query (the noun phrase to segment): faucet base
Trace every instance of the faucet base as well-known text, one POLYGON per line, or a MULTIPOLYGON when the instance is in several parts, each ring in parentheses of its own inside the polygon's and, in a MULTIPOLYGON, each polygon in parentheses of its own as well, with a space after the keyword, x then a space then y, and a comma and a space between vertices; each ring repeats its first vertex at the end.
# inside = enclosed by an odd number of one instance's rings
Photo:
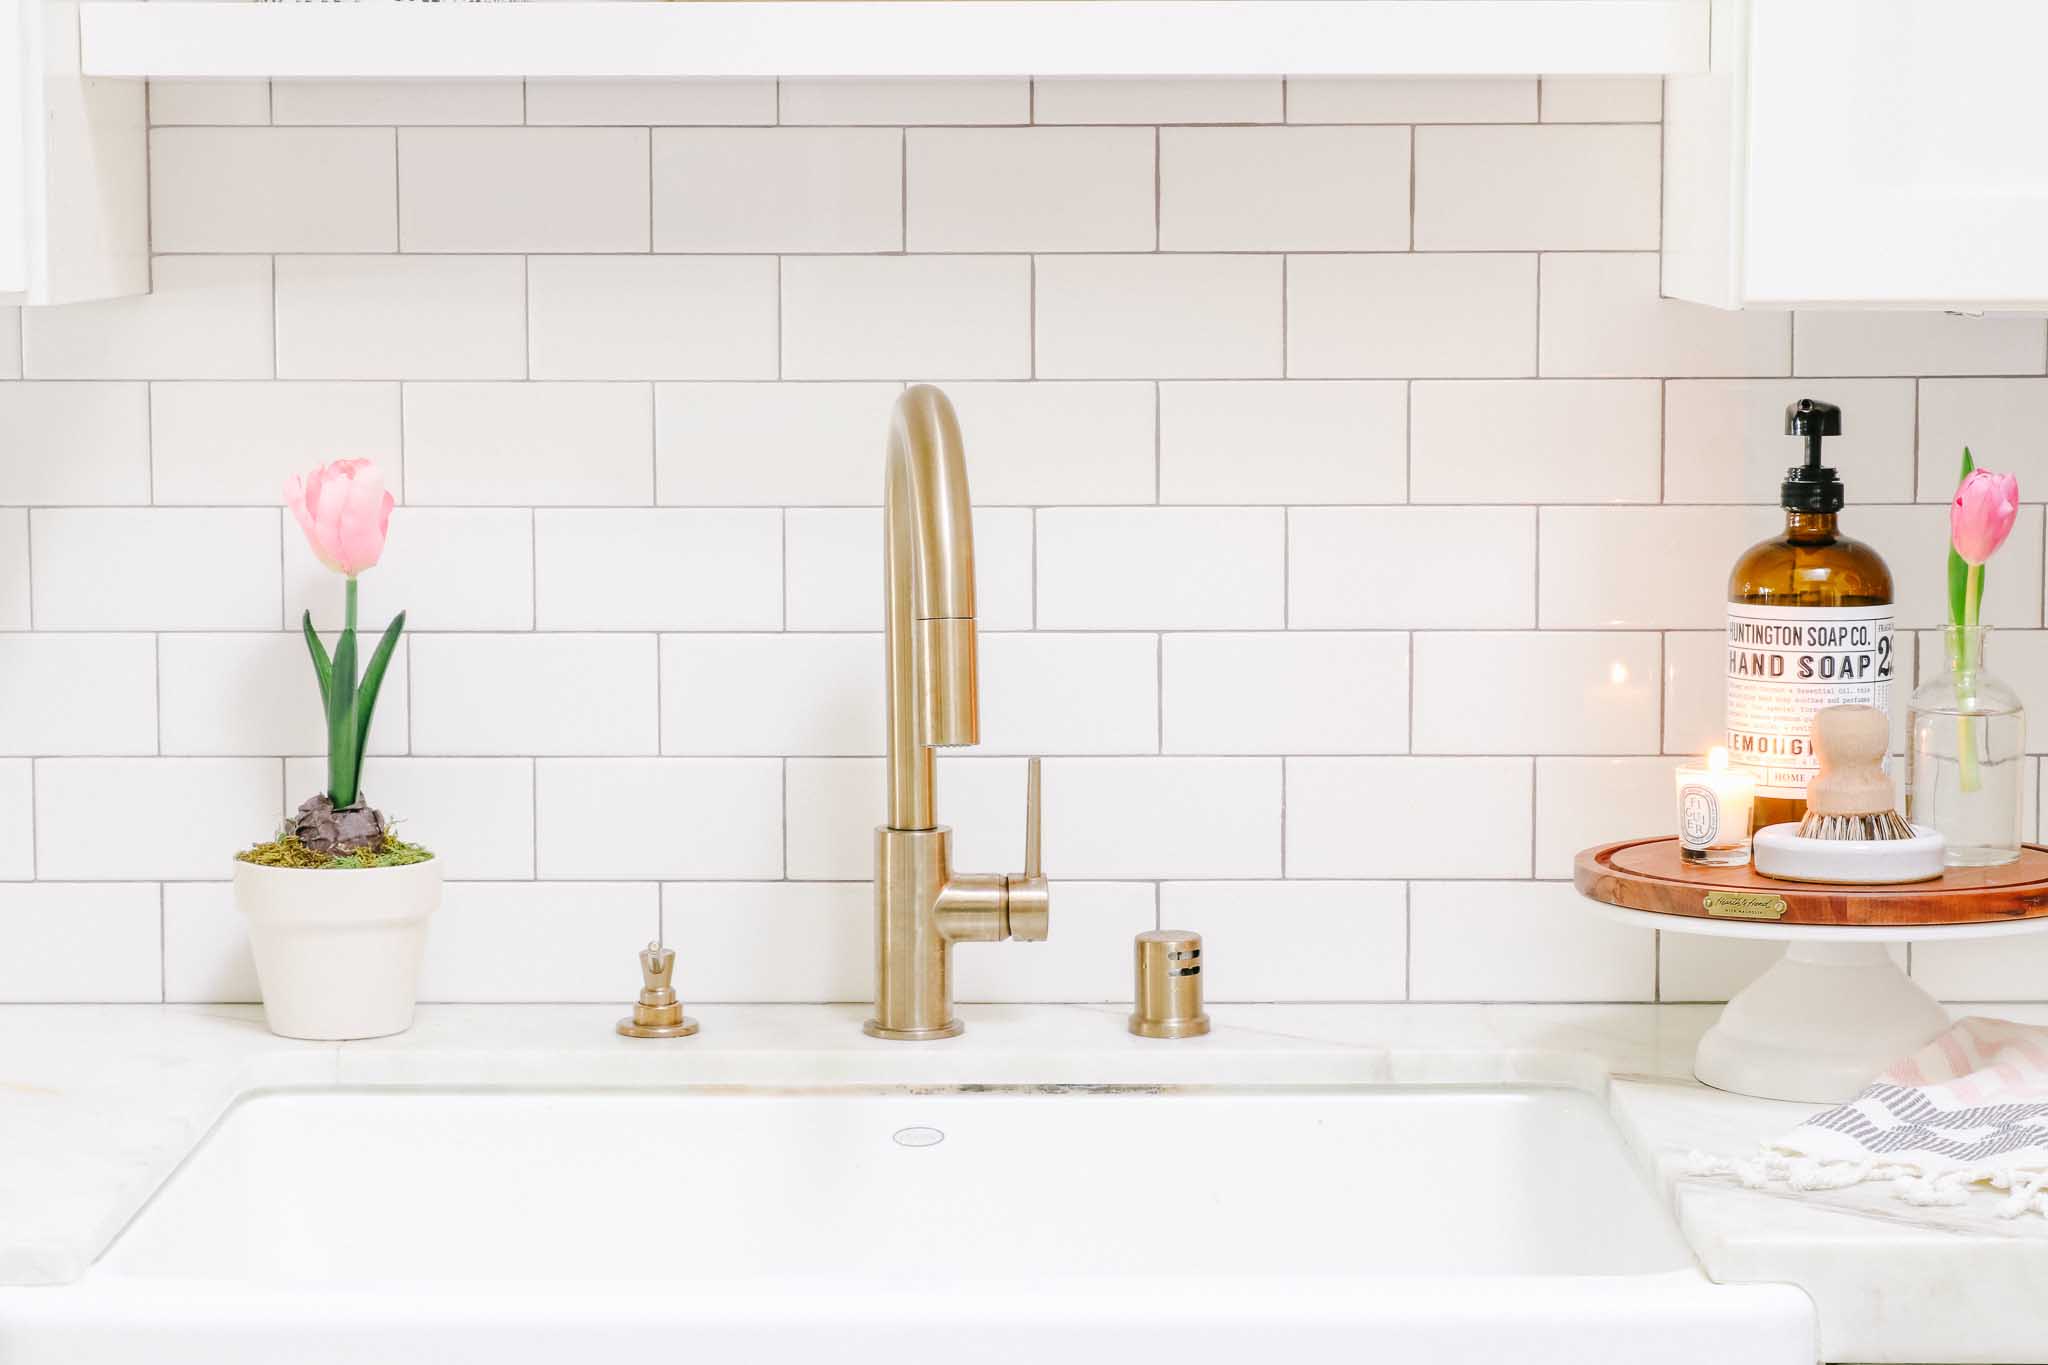
POLYGON ((946 1039, 959 1036, 965 1032, 964 1022, 956 1017, 942 1026, 934 1028, 912 1029, 898 1029, 885 1027, 874 1019, 865 1020, 862 1031, 868 1036, 891 1041, 928 1041, 946 1039))

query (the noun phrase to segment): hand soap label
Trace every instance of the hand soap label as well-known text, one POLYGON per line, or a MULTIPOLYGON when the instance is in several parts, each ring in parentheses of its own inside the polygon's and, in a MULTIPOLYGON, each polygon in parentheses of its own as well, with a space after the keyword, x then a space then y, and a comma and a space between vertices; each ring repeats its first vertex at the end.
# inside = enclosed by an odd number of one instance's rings
POLYGON ((1793 608, 1730 603, 1727 610, 1726 743, 1731 761, 1753 771, 1758 796, 1800 799, 1818 764, 1810 736, 1815 712, 1838 704, 1867 704, 1888 711, 1894 654, 1892 606, 1793 608))

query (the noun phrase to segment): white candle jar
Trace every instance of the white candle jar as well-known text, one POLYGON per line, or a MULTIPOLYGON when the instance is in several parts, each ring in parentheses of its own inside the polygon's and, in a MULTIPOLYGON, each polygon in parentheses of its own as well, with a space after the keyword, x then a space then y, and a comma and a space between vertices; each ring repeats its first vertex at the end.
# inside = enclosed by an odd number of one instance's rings
POLYGON ((1751 772, 1728 767, 1725 750, 1716 748, 1704 765, 1688 764, 1676 770, 1677 821, 1681 855, 1685 862, 1708 866, 1740 866, 1749 863, 1755 782, 1751 772))

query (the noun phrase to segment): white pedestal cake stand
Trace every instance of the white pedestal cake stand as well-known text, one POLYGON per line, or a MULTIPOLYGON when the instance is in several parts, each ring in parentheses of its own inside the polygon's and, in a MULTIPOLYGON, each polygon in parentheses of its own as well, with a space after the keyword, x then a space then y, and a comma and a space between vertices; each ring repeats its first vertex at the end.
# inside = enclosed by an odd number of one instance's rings
POLYGON ((2029 846, 2018 863, 1995 869, 1951 869, 1936 881, 1891 886, 1838 886, 1783 881, 1760 876, 1748 868, 1705 868, 1680 862, 1674 839, 1629 841, 1583 852, 1576 863, 1575 882, 1590 910, 1621 922, 1668 932, 1782 942, 1785 955, 1732 999, 1697 1048, 1694 1071, 1699 1080, 1718 1089, 1766 1098, 1828 1103, 1849 1099, 1892 1062, 1924 1045, 1950 1025, 1949 1013, 1891 959, 1889 944, 1916 942, 1952 942, 2048 931, 2048 850, 2029 846))
POLYGON ((1937 926, 1788 925, 1754 921, 1707 919, 1626 909, 1589 900, 1590 909, 1625 923, 1668 932, 1784 942, 1785 955, 1728 1002, 1718 1022, 1702 1037, 1695 1056, 1694 1074, 1705 1084, 1724 1091, 1767 1098, 1832 1103, 1851 1098, 1889 1064, 1925 1044, 1950 1024, 1949 1012, 1905 974, 1891 956, 1888 945, 1909 942, 1947 942, 2048 931, 2048 918, 1937 926))

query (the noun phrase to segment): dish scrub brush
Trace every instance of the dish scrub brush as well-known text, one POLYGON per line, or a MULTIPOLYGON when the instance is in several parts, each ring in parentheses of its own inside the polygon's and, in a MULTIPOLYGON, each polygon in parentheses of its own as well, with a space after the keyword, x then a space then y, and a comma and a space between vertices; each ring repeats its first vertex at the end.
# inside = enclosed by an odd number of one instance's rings
POLYGON ((1869 705, 1838 705, 1817 711, 1811 728, 1819 766, 1806 791, 1807 811, 1797 831, 1801 838, 1840 841, 1906 840, 1916 837, 1914 829, 1894 810, 1892 781, 1882 768, 1891 729, 1886 712, 1869 705))

